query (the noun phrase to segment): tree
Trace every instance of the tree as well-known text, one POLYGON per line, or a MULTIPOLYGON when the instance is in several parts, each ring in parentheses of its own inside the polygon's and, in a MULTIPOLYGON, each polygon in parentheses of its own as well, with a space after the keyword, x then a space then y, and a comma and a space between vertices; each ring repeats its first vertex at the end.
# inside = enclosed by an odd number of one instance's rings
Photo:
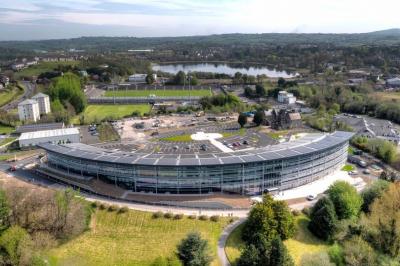
POLYGON ((243 113, 240 113, 238 118, 238 122, 240 125, 242 129, 247 122, 247 115, 243 113))
POLYGON ((336 214, 339 220, 342 219, 346 219, 353 218, 357 217, 360 211, 362 203, 362 198, 357 192, 355 188, 348 183, 344 181, 337 181, 331 185, 328 190, 328 194, 334 205, 336 214))
POLYGON ((241 254, 240 258, 238 259, 237 266, 256 266, 260 265, 260 255, 258 250, 254 245, 250 244, 251 245, 246 245, 244 249, 241 254))
POLYGON ((20 264, 24 265, 25 264, 20 262, 23 260, 27 265, 30 260, 30 255, 32 255, 32 243, 29 234, 22 228, 18 226, 13 226, 4 231, 0 238, 0 247, 5 250, 8 259, 11 265, 20 265, 20 264))
POLYGON ((10 210, 6 197, 4 190, 0 190, 0 233, 9 227, 9 220, 10 210))
POLYGON ((175 76, 173 80, 173 84, 178 85, 184 85, 186 82, 185 83, 186 75, 183 71, 179 71, 175 76))
POLYGON ((288 252, 286 247, 283 243, 280 237, 276 237, 271 243, 271 248, 270 252, 269 265, 274 266, 294 266, 294 263, 291 257, 288 252))
POLYGON ((282 201, 274 201, 271 195, 265 194, 261 203, 257 203, 251 210, 242 232, 242 237, 245 242, 249 244, 253 244, 260 247, 259 243, 265 243, 260 246, 266 246, 266 243, 271 241, 278 236, 282 239, 287 239, 294 235, 294 224, 293 217, 286 203, 282 201))
POLYGON ((358 265, 367 266, 372 266, 376 265, 376 257, 375 252, 369 244, 359 236, 355 236, 349 240, 344 242, 343 247, 344 256, 345 264, 351 266, 360 266, 358 265))
POLYGON ((266 95, 266 91, 263 85, 259 84, 257 84, 256 87, 256 94, 260 97, 262 97, 266 95))
MULTIPOLYGON (((371 205, 374 201, 376 199, 380 197, 389 186, 390 182, 383 180, 378 180, 374 182, 373 182, 371 186, 367 188, 362 191, 361 195, 363 199, 363 203, 361 209, 363 212, 368 213, 371 205)), ((384 173, 386 172, 381 172, 384 173)))
POLYGON ((400 183, 393 183, 388 187, 387 191, 374 201, 370 207, 370 213, 367 217, 365 223, 366 234, 368 235, 371 243, 374 247, 383 253, 395 258, 400 255, 400 183))
POLYGON ((294 219, 290 209, 285 201, 274 201, 272 205, 272 207, 274 212, 274 216, 277 223, 277 232, 279 236, 282 240, 284 240, 288 239, 294 235, 295 230, 294 219))
POLYGON ((244 92, 245 96, 249 98, 252 98, 254 96, 254 92, 252 88, 250 87, 245 87, 244 92))
POLYGON ((210 254, 209 246, 207 240, 203 240, 198 232, 193 233, 189 233, 186 238, 181 241, 177 248, 178 250, 178 256, 185 266, 206 266, 211 264, 212 258, 210 254))
POLYGON ((155 78, 153 73, 149 73, 148 75, 147 73, 146 80, 145 78, 146 83, 150 85, 154 83, 155 82, 155 78))
POLYGON ((257 111, 254 115, 253 122, 258 126, 262 124, 265 118, 265 116, 264 111, 261 110, 257 111))
POLYGON ((312 209, 310 215, 310 222, 308 226, 309 229, 313 234, 322 239, 327 240, 333 235, 337 221, 337 218, 333 202, 327 197, 322 197, 324 198, 319 199, 312 209))

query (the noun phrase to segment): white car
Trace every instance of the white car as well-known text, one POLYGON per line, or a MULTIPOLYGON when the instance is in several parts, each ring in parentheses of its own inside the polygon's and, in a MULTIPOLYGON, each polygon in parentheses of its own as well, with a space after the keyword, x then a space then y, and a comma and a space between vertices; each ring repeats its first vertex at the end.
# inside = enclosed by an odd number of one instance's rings
POLYGON ((355 170, 351 171, 350 170, 349 175, 356 175, 359 173, 355 170))
POLYGON ((307 196, 306 199, 310 201, 312 201, 316 199, 316 195, 313 195, 311 194, 307 196))

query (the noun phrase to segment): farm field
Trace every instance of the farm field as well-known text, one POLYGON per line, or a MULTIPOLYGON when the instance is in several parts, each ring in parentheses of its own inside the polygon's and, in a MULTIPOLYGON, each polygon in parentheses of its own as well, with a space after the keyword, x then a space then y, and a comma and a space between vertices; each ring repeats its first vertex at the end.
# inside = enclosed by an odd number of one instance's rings
MULTIPOLYGON (((309 220, 305 215, 301 215, 296 217, 295 218, 296 228, 296 232, 293 238, 284 241, 285 244, 296 265, 300 265, 300 261, 302 256, 307 253, 314 253, 323 251, 327 251, 330 246, 323 241, 315 237, 307 228, 309 220)), ((244 247, 244 244, 240 236, 243 225, 241 225, 233 231, 231 235, 229 236, 226 244, 225 249, 228 259, 233 266, 236 265, 236 261, 240 256, 240 249, 244 247)))
POLYGON ((79 117, 83 115, 85 123, 91 123, 95 121, 100 121, 106 118, 120 119, 126 116, 132 115, 133 112, 137 112, 141 114, 148 113, 151 109, 150 105, 144 104, 142 105, 88 105, 82 114, 78 115, 72 119, 72 123, 79 124, 79 117))
POLYGON ((190 90, 174 90, 170 89, 166 90, 159 89, 161 90, 154 90, 148 89, 150 90, 126 90, 110 91, 106 91, 105 93, 105 97, 147 97, 150 95, 154 95, 162 97, 175 96, 210 96, 212 95, 211 91, 207 89, 190 90))
POLYGON ((185 217, 179 220, 162 218, 153 219, 151 213, 131 210, 125 213, 110 212, 106 210, 97 210, 92 216, 90 229, 75 239, 69 241, 62 245, 47 252, 47 255, 50 265, 108 265, 138 265, 142 266, 151 265, 157 257, 161 256, 166 258, 173 256, 177 245, 189 232, 195 231, 199 231, 203 237, 209 241, 214 257, 213 266, 219 265, 218 259, 216 255, 217 242, 220 234, 223 228, 227 223, 227 218, 221 218, 219 222, 206 221, 202 221, 185 217))

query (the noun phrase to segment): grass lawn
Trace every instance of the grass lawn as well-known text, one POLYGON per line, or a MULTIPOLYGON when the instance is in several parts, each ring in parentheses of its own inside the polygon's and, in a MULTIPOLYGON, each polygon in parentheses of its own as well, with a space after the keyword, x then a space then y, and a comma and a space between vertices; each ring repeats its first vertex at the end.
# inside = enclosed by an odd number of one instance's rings
POLYGON ((150 95, 163 96, 210 96, 212 95, 211 91, 207 89, 190 90, 171 90, 173 89, 166 90, 160 89, 156 90, 152 89, 154 90, 148 89, 150 90, 126 90, 110 91, 106 91, 105 96, 108 97, 146 97, 150 95))
POLYGON ((0 141, 0 146, 2 146, 10 143, 16 140, 16 138, 12 137, 8 137, 3 139, 0 141))
POLYGON ((349 172, 354 170, 355 168, 353 165, 347 164, 343 166, 341 170, 344 171, 349 172))
POLYGON ((178 142, 189 142, 193 141, 191 137, 191 134, 184 134, 182 135, 178 135, 162 138, 159 139, 163 141, 178 142))
POLYGON ((0 106, 2 106, 17 98, 23 93, 23 89, 21 89, 17 87, 11 87, 10 89, 2 90, 0 93, 0 106))
POLYGON ((79 117, 82 115, 85 117, 85 123, 90 123, 96 120, 99 121, 103 120, 105 118, 109 117, 113 119, 120 119, 131 114, 136 111, 142 114, 150 112, 150 105, 145 104, 141 105, 88 105, 82 114, 79 115, 78 115, 72 119, 72 123, 76 124, 79 123, 79 117))
POLYGON ((266 134, 273 139, 277 140, 281 138, 281 136, 285 135, 289 132, 285 130, 281 130, 283 131, 269 132, 266 134))
POLYGON ((375 92, 374 95, 378 98, 383 99, 381 100, 391 101, 392 99, 399 100, 400 100, 400 92, 375 92))
POLYGON ((330 246, 323 241, 314 236, 307 228, 309 220, 306 216, 302 215, 295 217, 296 228, 296 232, 294 237, 284 242, 286 246, 296 265, 299 265, 302 256, 307 253, 314 253, 323 251, 327 251, 330 246))
POLYGON ((189 232, 195 231, 199 231, 203 237, 209 241, 214 257, 213 266, 220 265, 216 255, 217 243, 223 228, 227 223, 227 218, 223 218, 218 222, 192 220, 185 217, 181 220, 167 219, 165 218, 153 219, 151 213, 136 211, 128 211, 127 213, 119 214, 112 212, 98 210, 92 215, 91 228, 80 236, 61 245, 47 252, 50 265, 94 265, 98 266, 105 265, 138 265, 143 266, 150 265, 158 256, 169 257, 173 256, 177 245, 189 232))
POLYGON ((104 142, 109 141, 115 141, 119 139, 119 135, 118 134, 111 125, 107 123, 104 123, 97 127, 98 134, 99 132, 99 137, 100 141, 104 142))
MULTIPOLYGON (((306 216, 302 215, 295 217, 296 228, 296 232, 293 238, 284 241, 285 244, 296 265, 299 265, 302 256, 307 253, 312 253, 324 251, 327 251, 330 246, 323 241, 315 237, 307 228, 309 220, 306 216)), ((244 244, 240 236, 243 225, 241 225, 232 232, 232 233, 228 238, 225 249, 227 256, 229 260, 233 266, 235 265, 235 261, 240 257, 240 250, 244 245, 244 244)))
POLYGON ((9 134, 15 130, 15 128, 10 126, 2 125, 0 123, 0 134, 9 134))
POLYGON ((35 150, 30 150, 28 151, 21 151, 13 153, 5 154, 0 155, 0 161, 4 161, 13 160, 16 156, 17 160, 22 159, 27 157, 32 156, 38 152, 35 150))
POLYGON ((68 62, 40 62, 39 64, 31 66, 27 68, 15 73, 15 78, 18 79, 24 77, 37 76, 44 72, 53 71, 57 66, 62 65, 64 66, 69 65, 77 65, 80 63, 77 61, 70 61, 68 62))
POLYGON ((241 224, 230 234, 228 238, 226 243, 225 250, 227 257, 232 266, 236 266, 236 260, 240 257, 241 253, 241 249, 245 246, 243 241, 241 238, 241 233, 244 226, 244 224, 241 224))

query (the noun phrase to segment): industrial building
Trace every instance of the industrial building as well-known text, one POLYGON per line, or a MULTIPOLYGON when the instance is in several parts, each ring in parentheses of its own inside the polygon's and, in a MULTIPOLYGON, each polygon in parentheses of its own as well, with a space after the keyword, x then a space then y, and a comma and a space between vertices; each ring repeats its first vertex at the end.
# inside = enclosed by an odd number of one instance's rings
POLYGON ((32 97, 32 99, 37 101, 39 105, 39 109, 40 115, 47 114, 51 112, 50 105, 50 99, 48 95, 41 93, 39 93, 32 97))
POLYGON ((330 134, 314 133, 291 141, 244 151, 222 152, 214 152, 202 154, 168 154, 138 151, 134 152, 115 151, 83 144, 64 144, 44 143, 39 146, 47 152, 47 161, 42 164, 38 171, 56 179, 62 175, 64 182, 69 179, 76 186, 73 180, 79 179, 86 180, 99 179, 113 186, 117 186, 133 192, 168 193, 175 194, 205 194, 214 192, 227 193, 236 193, 246 195, 263 193, 265 191, 288 189, 306 184, 339 170, 346 162, 348 154, 348 142, 354 133, 338 131, 330 134))
POLYGON ((30 99, 28 99, 23 101, 18 104, 18 109, 19 119, 22 121, 30 121, 35 122, 39 120, 40 120, 40 113, 38 101, 30 99))
POLYGON ((38 131, 22 133, 18 140, 19 140, 19 145, 21 148, 32 147, 40 144, 47 143, 57 144, 76 143, 80 143, 80 133, 78 128, 61 128, 63 129, 47 130, 38 131))

